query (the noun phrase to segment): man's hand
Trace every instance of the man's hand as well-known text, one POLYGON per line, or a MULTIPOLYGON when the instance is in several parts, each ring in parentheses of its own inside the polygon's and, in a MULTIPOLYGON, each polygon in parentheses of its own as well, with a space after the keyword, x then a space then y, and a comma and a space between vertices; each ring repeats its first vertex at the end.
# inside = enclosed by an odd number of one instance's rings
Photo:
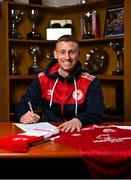
POLYGON ((79 132, 82 127, 82 125, 79 119, 75 118, 72 119, 72 120, 64 122, 64 123, 58 126, 59 129, 63 132, 74 132, 76 130, 79 132))
POLYGON ((21 115, 20 122, 26 124, 34 123, 38 122, 38 121, 40 118, 40 116, 30 111, 29 111, 26 113, 22 116, 21 115))

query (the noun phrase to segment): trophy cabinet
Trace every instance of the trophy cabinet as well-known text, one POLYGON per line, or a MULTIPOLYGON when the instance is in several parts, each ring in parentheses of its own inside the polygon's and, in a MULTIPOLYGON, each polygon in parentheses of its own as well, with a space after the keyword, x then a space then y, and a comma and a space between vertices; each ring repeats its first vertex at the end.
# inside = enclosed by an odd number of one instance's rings
MULTIPOLYGON (((131 53, 130 49, 131 43, 131 34, 130 36, 131 28, 130 15, 131 1, 127 0, 113 0, 109 1, 105 0, 98 0, 94 1, 90 1, 83 4, 78 4, 69 6, 53 7, 49 7, 37 4, 26 4, 17 2, 5 1, 1 3, 0 25, 1 40, 0 49, 1 47, 0 64, 0 80, 1 84, 0 89, 0 98, 1 96, 0 105, 0 121, 13 121, 14 117, 14 109, 15 105, 20 99, 25 92, 28 86, 39 71, 43 69, 48 63, 53 55, 55 40, 47 40, 46 35, 46 29, 49 28, 49 23, 51 20, 70 19, 72 22, 72 34, 77 37, 80 45, 80 60, 84 68, 87 68, 88 60, 87 56, 95 58, 98 56, 102 58, 103 56, 101 49, 105 51, 107 55, 102 66, 102 70, 99 70, 98 66, 95 61, 95 65, 98 70, 94 75, 101 80, 105 106, 105 121, 131 121, 131 115, 130 111, 131 101, 131 96, 130 92, 131 86, 131 74, 130 67, 131 63, 130 61, 131 53), (120 7, 124 7, 124 34, 107 36, 104 35, 106 18, 107 9, 119 8, 120 7), (96 34, 92 36, 83 36, 82 21, 83 15, 89 11, 97 12, 97 19, 96 34), (122 70, 123 73, 115 75, 111 72, 115 71, 117 58, 116 54, 120 50, 118 49, 116 53, 110 45, 110 43, 114 44, 118 43, 123 45, 122 70), (91 53, 95 48, 95 53, 91 53)), ((40 109, 35 110, 39 113, 40 109)))

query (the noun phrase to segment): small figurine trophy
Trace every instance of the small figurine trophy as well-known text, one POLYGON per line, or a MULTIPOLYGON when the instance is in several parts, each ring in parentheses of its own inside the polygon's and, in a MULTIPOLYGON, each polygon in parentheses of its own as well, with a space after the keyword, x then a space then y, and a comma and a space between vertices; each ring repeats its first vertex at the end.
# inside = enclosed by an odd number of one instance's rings
POLYGON ((28 13, 29 18, 32 23, 32 31, 31 32, 27 34, 27 39, 32 39, 37 40, 41 39, 41 33, 36 30, 36 26, 40 21, 40 11, 37 9, 30 9, 28 13))
POLYGON ((124 49, 123 44, 118 43, 114 43, 110 42, 110 45, 116 54, 116 59, 117 57, 116 62, 116 69, 111 73, 114 75, 123 75, 123 71, 121 67, 121 58, 124 52, 124 49))
POLYGON ((41 72, 41 70, 37 63, 38 59, 38 57, 39 59, 41 55, 41 51, 39 46, 33 45, 35 46, 31 46, 29 50, 29 52, 33 59, 33 62, 32 67, 29 68, 28 71, 29 74, 36 74, 40 72, 41 72))
POLYGON ((82 28, 81 30, 82 34, 82 38, 85 39, 95 38, 95 34, 93 33, 97 33, 93 31, 96 31, 96 18, 95 20, 96 16, 96 11, 89 11, 85 13, 84 14, 82 18, 82 24, 81 28, 82 28), (95 30, 94 28, 95 26, 95 30))
POLYGON ((11 9, 10 20, 11 18, 11 32, 10 36, 11 38, 20 39, 22 38, 22 35, 21 34, 17 32, 16 28, 16 24, 18 24, 22 19, 24 14, 23 10, 11 9))
POLYGON ((10 75, 18 75, 19 74, 18 67, 17 69, 16 64, 18 59, 18 55, 15 48, 12 48, 11 51, 11 60, 10 71, 10 75))

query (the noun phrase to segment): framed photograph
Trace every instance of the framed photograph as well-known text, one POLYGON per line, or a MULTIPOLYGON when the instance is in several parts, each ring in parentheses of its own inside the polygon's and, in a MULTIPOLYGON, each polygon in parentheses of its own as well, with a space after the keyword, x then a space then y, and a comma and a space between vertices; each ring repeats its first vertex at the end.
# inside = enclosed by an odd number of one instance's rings
POLYGON ((118 7, 116 8, 111 8, 106 10, 106 17, 105 22, 104 33, 104 37, 113 36, 119 36, 124 35, 124 7, 118 7))

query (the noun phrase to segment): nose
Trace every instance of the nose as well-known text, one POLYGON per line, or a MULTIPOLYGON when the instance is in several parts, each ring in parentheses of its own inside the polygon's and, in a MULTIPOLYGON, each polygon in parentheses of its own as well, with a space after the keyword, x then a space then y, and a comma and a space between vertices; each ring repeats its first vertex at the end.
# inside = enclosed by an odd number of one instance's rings
POLYGON ((65 58, 68 59, 70 58, 70 52, 66 52, 65 54, 65 58))

